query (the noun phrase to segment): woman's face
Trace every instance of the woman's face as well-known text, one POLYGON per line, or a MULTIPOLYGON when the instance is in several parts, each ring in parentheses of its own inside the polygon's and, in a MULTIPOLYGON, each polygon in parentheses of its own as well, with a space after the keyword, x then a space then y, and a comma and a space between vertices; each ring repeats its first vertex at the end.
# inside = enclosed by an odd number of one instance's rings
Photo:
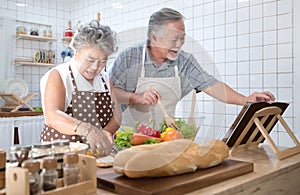
POLYGON ((75 57, 76 65, 80 73, 89 81, 93 80, 102 70, 105 66, 107 61, 107 57, 108 57, 104 51, 104 50, 97 47, 86 47, 88 48, 84 48, 77 52, 76 53, 75 57))

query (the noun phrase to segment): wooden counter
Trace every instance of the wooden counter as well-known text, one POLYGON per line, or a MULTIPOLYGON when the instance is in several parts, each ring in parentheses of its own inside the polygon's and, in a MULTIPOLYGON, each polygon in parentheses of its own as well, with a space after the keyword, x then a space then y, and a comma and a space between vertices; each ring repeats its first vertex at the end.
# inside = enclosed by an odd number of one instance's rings
MULTIPOLYGON (((254 172, 250 173, 227 180, 192 192, 188 193, 189 195, 208 194, 221 194, 223 195, 240 194, 300 194, 300 153, 282 160, 278 160, 276 156, 271 149, 267 146, 263 146, 262 148, 236 152, 230 155, 229 159, 251 162, 254 164, 254 172)), ((116 194, 102 189, 98 189, 96 194, 116 194)), ((98 168, 97 173, 100 174, 105 172, 105 169, 98 168)))
POLYGON ((25 111, 20 111, 16 112, 0 112, 0 118, 3 117, 15 117, 30 116, 36 116, 43 115, 43 112, 25 111))

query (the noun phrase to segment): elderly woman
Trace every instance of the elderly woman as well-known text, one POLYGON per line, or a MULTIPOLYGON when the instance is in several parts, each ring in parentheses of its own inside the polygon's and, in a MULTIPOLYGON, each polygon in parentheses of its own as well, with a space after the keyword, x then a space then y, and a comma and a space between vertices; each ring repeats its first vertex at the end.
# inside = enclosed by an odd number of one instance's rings
POLYGON ((116 40, 115 33, 107 26, 100 25, 96 20, 79 26, 70 44, 75 53, 69 62, 58 65, 47 72, 42 78, 40 83, 42 98, 42 103, 45 119, 45 126, 40 137, 42 142, 52 141, 58 139, 67 139, 73 142, 79 141, 82 142, 88 142, 93 152, 101 156, 108 155, 112 149, 112 134, 120 127, 121 115, 117 100, 114 94, 113 86, 107 73, 102 71, 106 64, 109 55, 115 51, 116 45, 116 40))

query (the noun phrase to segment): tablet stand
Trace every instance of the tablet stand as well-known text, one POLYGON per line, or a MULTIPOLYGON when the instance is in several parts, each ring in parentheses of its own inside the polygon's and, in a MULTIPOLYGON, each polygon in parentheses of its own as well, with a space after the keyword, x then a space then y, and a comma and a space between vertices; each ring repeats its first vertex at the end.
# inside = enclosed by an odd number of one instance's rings
POLYGON ((6 111, 14 112, 19 111, 17 110, 23 106, 27 106, 31 111, 35 111, 27 102, 35 96, 37 96, 37 94, 29 94, 27 95, 23 98, 18 97, 17 95, 13 93, 11 94, 0 93, 0 97, 4 100, 4 104, 1 108, 1 110, 6 111))
POLYGON ((246 105, 249 107, 243 109, 241 114, 239 114, 240 118, 235 121, 233 125, 234 126, 223 139, 231 149, 231 151, 238 149, 246 149, 252 147, 256 147, 265 140, 267 140, 270 146, 276 155, 278 159, 282 159, 291 156, 295 154, 300 153, 300 144, 299 142, 283 118, 282 115, 288 104, 284 103, 276 102, 278 103, 253 103, 254 105, 246 105), (269 134, 277 122, 279 120, 282 125, 292 140, 296 146, 283 150, 279 150, 269 134))

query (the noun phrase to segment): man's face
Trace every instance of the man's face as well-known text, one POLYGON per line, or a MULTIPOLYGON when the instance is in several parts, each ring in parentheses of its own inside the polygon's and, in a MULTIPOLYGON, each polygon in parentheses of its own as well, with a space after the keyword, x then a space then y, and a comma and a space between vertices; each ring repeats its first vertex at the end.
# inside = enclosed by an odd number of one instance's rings
POLYGON ((180 49, 184 43, 185 39, 185 29, 184 24, 182 20, 177 20, 179 21, 170 22, 166 23, 165 27, 162 28, 156 35, 156 39, 151 41, 153 47, 154 45, 163 57, 166 58, 170 60, 176 60, 178 56, 178 53, 180 49))

